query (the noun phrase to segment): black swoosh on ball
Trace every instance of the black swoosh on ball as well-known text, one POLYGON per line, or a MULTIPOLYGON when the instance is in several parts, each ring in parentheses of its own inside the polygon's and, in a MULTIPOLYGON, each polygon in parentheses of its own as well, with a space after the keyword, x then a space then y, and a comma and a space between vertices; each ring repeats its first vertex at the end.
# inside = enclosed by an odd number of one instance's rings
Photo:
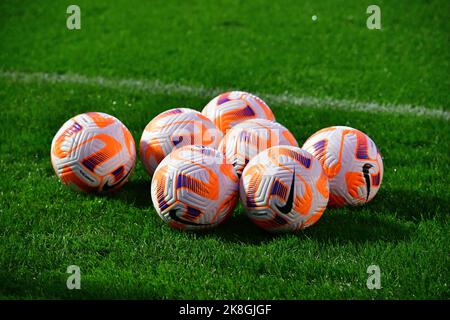
POLYGON ((177 210, 178 209, 173 209, 169 211, 169 215, 172 220, 173 218, 173 220, 183 224, 197 226, 202 226, 207 225, 209 224, 204 224, 196 223, 191 221, 185 220, 181 218, 176 214, 177 210))
POLYGON ((281 213, 286 214, 290 213, 293 207, 294 198, 295 180, 295 169, 293 173, 292 180, 290 190, 288 197, 284 206, 280 206, 276 205, 276 206, 281 213))
POLYGON ((366 196, 366 201, 367 203, 370 193, 371 183, 370 178, 369 169, 373 167, 373 165, 368 163, 366 163, 365 165, 364 163, 362 170, 366 184, 367 195, 366 196))
POLYGON ((112 189, 121 183, 126 179, 127 179, 130 174, 132 171, 133 170, 129 170, 127 174, 118 181, 115 183, 111 185, 107 182, 105 184, 102 189, 104 191, 108 191, 112 189))

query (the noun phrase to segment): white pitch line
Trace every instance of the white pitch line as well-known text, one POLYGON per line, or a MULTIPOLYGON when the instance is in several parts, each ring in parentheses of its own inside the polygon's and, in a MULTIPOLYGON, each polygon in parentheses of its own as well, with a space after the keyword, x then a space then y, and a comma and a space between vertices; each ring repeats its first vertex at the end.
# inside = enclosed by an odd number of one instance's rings
MULTIPOLYGON (((218 94, 229 90, 217 88, 208 88, 201 86, 192 86, 175 83, 164 83, 157 80, 121 79, 98 77, 92 77, 75 74, 66 74, 46 73, 36 72, 30 73, 15 71, 0 71, 0 78, 25 83, 54 83, 79 84, 113 89, 148 92, 158 94, 181 94, 205 98, 211 98, 218 94)), ((260 93, 256 92, 255 94, 272 104, 288 105, 321 109, 333 109, 345 111, 357 111, 373 113, 381 113, 405 115, 450 120, 450 112, 440 108, 439 109, 407 104, 387 104, 372 102, 364 102, 352 100, 336 99, 329 97, 320 98, 307 96, 299 96, 288 94, 281 94, 260 93)))

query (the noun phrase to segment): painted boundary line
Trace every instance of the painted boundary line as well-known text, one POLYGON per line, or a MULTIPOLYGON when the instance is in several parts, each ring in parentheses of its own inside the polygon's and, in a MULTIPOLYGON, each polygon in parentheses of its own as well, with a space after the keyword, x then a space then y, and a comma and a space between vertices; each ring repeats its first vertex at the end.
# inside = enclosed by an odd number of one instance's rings
MULTIPOLYGON (((208 88, 201 86, 192 86, 175 83, 163 83, 157 80, 121 79, 98 77, 92 77, 76 74, 66 74, 46 73, 36 72, 30 73, 15 71, 0 71, 0 78, 25 83, 54 83, 77 84, 121 90, 139 91, 160 94, 182 94, 205 98, 211 98, 218 94, 229 90, 217 88, 208 88)), ((345 111, 357 111, 373 113, 381 113, 405 115, 450 120, 450 112, 442 109, 435 109, 407 104, 382 104, 374 102, 363 102, 352 100, 335 99, 330 97, 319 98, 306 96, 297 96, 289 94, 268 94, 255 92, 270 104, 278 104, 321 109, 333 109, 345 111)))

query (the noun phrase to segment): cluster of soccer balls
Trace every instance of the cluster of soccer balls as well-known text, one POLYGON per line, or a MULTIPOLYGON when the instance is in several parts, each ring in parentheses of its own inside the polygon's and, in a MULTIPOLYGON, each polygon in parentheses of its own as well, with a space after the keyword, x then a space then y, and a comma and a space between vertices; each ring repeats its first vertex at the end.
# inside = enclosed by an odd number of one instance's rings
MULTIPOLYGON (((202 113, 186 108, 171 109, 158 115, 146 126, 140 141, 140 158, 145 169, 152 178, 151 197, 155 208, 161 218, 173 228, 193 230, 211 228, 219 225, 231 215, 240 198, 248 216, 258 227, 274 232, 297 231, 314 224, 322 215, 327 206, 362 205, 371 200, 377 193, 383 177, 383 163, 379 152, 373 141, 361 131, 348 127, 338 126, 325 128, 315 133, 299 148, 297 141, 289 130, 275 121, 274 114, 264 101, 254 95, 244 92, 235 91, 219 95, 207 104, 202 113)), ((56 174, 62 182, 75 190, 100 193, 118 189, 126 182, 135 165, 136 152, 134 140, 127 128, 118 119, 103 113, 91 112, 76 116, 66 122, 54 137, 51 149, 51 161, 56 174)))

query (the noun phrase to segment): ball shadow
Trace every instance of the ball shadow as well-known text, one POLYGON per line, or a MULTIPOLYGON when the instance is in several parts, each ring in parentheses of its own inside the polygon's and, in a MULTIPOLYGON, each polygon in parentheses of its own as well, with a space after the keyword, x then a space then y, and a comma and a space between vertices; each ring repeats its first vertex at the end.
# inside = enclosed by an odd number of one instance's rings
POLYGON ((152 207, 152 203, 150 189, 151 184, 150 180, 132 180, 127 182, 122 188, 111 194, 107 196, 113 199, 119 200, 124 202, 129 205, 140 209, 144 209, 152 207))
MULTIPOLYGON (((225 242, 258 245, 270 242, 279 238, 293 236, 306 239, 310 238, 324 244, 329 243, 360 243, 376 241, 397 242, 409 239, 414 231, 415 225, 407 222, 414 222, 432 219, 440 214, 446 214, 444 208, 448 208, 450 204, 448 199, 433 197, 419 191, 414 192, 399 190, 382 190, 372 202, 364 206, 358 207, 348 207, 336 209, 327 209, 322 217, 315 225, 300 232, 295 235, 285 235, 273 234, 260 229, 247 218, 242 207, 238 206, 232 217, 216 229, 196 233, 198 237, 208 237, 220 239, 225 242)), ((139 208, 148 208, 152 206, 150 191, 150 181, 139 180, 128 182, 121 190, 111 197, 120 200, 139 208)))
POLYGON ((368 210, 365 212, 359 212, 353 208, 348 209, 328 209, 316 225, 304 230, 302 236, 309 238, 314 239, 323 244, 331 244, 362 243, 380 241, 394 243, 409 239, 414 231, 413 226, 403 224, 388 217, 382 215, 378 216, 376 211, 368 210))
POLYGON ((239 212, 235 212, 231 218, 230 218, 216 229, 207 231, 201 235, 219 239, 225 242, 238 243, 254 245, 258 245, 269 242, 277 238, 277 234, 272 234, 259 228, 248 219, 243 211, 239 209, 239 212))
MULTIPOLYGON (((414 222, 432 219, 437 217, 446 215, 450 206, 450 198, 439 197, 428 194, 424 191, 419 190, 415 191, 403 190, 390 190, 380 189, 380 190, 375 199, 369 204, 371 211, 378 212, 388 212, 395 215, 398 218, 407 221, 414 221, 414 222)), ((353 208, 355 212, 361 211, 365 210, 365 206, 353 208)))
POLYGON ((226 242, 230 242, 257 245, 264 244, 283 237, 297 237, 305 239, 313 239, 319 243, 326 244, 362 243, 376 241, 398 242, 410 238, 413 231, 412 226, 406 226, 399 222, 393 221, 384 217, 379 217, 373 212, 362 214, 350 209, 327 209, 322 217, 315 225, 295 234, 275 234, 262 230, 257 227, 243 214, 233 217, 223 225, 216 230, 211 231, 204 235, 211 237, 216 237, 226 242))
MULTIPOLYGON (((364 206, 333 209, 328 208, 317 224, 300 232, 296 236, 302 238, 311 238, 323 243, 360 243, 378 241, 384 241, 393 243, 409 239, 413 233, 417 222, 437 218, 444 217, 450 205, 449 199, 429 195, 421 191, 393 190, 382 190, 372 202, 364 206), (404 222, 415 222, 414 224, 404 222)), ((269 233, 259 229, 249 221, 241 208, 240 213, 235 215, 215 232, 210 234, 228 242, 240 242, 250 244, 259 244, 271 241, 283 236, 269 233)))

